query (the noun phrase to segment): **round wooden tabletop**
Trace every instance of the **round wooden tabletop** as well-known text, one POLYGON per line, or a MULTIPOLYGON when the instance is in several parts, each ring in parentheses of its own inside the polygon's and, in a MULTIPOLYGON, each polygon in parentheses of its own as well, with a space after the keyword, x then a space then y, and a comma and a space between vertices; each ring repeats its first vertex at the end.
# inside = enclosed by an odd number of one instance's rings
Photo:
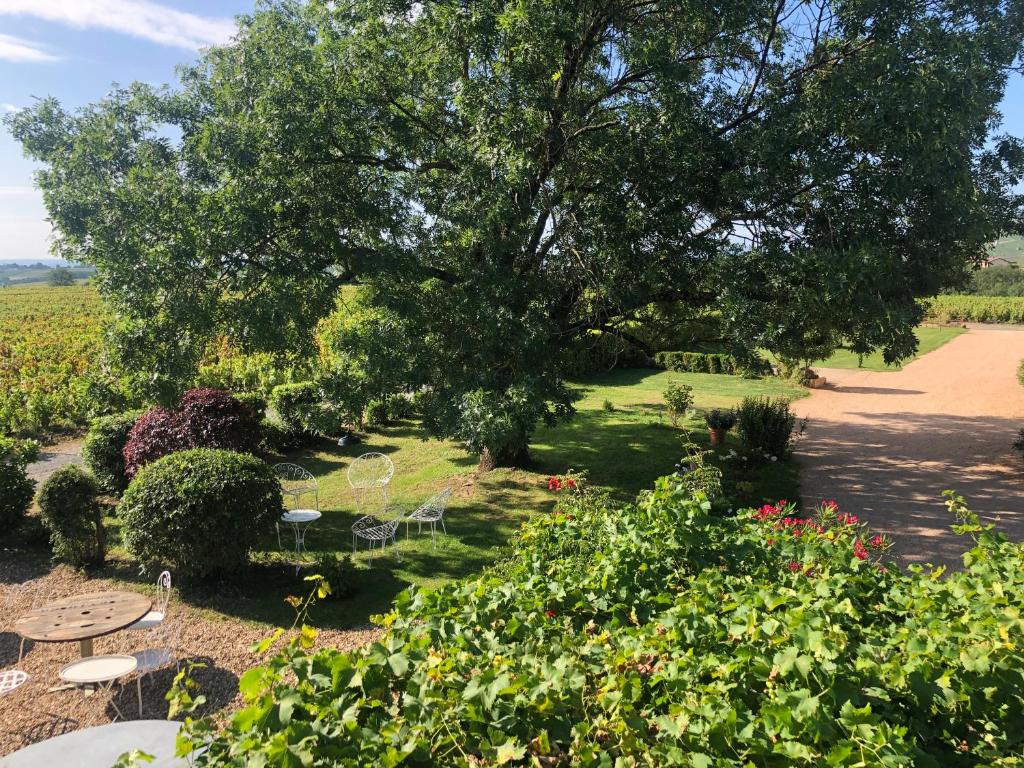
POLYGON ((23 637, 40 642, 61 642, 80 641, 107 635, 130 626, 147 614, 152 608, 152 598, 133 592, 119 592, 114 591, 76 595, 39 606, 17 620, 14 626, 16 632, 23 637))

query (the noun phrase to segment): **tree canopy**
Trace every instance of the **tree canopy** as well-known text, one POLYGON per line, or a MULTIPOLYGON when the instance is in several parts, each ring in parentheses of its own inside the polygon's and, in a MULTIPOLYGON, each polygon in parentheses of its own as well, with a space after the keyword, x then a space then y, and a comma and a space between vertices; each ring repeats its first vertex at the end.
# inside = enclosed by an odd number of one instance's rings
POLYGON ((990 241, 1020 218, 1021 202, 1013 196, 1024 152, 1009 136, 992 138, 1008 70, 1021 54, 1024 12, 1018 0, 736 0, 708 5, 652 0, 338 0, 266 3, 241 21, 237 38, 183 69, 176 91, 136 84, 76 113, 47 98, 5 119, 28 153, 45 164, 37 179, 60 235, 54 248, 65 258, 97 265, 100 285, 122 315, 121 346, 127 361, 171 380, 197 363, 197 341, 222 332, 249 349, 302 349, 316 323, 333 309, 338 283, 358 278, 376 318, 405 339, 394 384, 427 389, 428 425, 508 458, 521 453, 537 419, 568 415, 572 398, 562 379, 562 352, 600 332, 626 335, 623 324, 655 302, 680 302, 697 312, 719 306, 735 342, 792 354, 846 337, 856 349, 882 348, 891 359, 911 351, 919 298, 963 281, 990 241))

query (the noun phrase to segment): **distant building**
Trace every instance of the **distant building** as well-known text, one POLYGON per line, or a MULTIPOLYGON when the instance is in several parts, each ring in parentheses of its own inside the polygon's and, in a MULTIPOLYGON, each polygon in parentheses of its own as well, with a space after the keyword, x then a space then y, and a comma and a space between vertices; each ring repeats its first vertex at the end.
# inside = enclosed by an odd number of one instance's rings
POLYGON ((1016 266, 1014 263, 1007 259, 999 256, 989 257, 981 264, 982 268, 997 267, 1009 267, 1016 266))

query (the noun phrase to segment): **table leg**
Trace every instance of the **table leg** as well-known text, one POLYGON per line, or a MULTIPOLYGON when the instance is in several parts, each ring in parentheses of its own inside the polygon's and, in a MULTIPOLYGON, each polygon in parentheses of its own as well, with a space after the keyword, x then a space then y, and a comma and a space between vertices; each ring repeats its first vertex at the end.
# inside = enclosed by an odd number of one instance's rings
POLYGON ((84 658, 93 656, 93 640, 90 638, 80 640, 80 655, 84 658))

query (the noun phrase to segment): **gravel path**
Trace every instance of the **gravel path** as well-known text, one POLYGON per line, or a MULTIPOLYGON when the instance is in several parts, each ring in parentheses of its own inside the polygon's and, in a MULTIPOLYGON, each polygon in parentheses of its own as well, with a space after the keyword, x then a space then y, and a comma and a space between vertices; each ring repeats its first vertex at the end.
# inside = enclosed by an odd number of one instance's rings
MULTIPOLYGON (((89 579, 67 566, 43 567, 11 551, 0 551, 0 669, 20 669, 32 675, 30 681, 14 692, 3 697, 0 707, 0 757, 31 743, 77 729, 111 722, 116 712, 101 696, 86 697, 81 689, 49 691, 60 683, 57 672, 63 665, 79 657, 78 643, 27 643, 24 659, 18 660, 20 638, 10 629, 17 618, 31 608, 33 588, 55 598, 110 589, 124 590, 126 586, 101 579, 89 579), (28 592, 19 587, 28 584, 28 592)), ((198 693, 207 697, 206 712, 225 715, 242 705, 237 686, 240 675, 261 661, 250 652, 250 646, 272 633, 269 627, 217 616, 182 605, 172 597, 168 620, 177 631, 177 657, 206 664, 192 674, 200 686, 198 693)), ((143 679, 143 719, 165 719, 169 707, 164 698, 176 671, 172 668, 143 679)), ((152 646, 153 639, 142 631, 120 632, 94 641, 94 653, 133 653, 152 646)), ((368 627, 354 630, 320 630, 316 644, 350 650, 379 637, 380 629, 368 627)), ((120 690, 115 686, 114 702, 129 720, 139 717, 134 680, 120 690)))
POLYGON ((69 464, 82 465, 82 458, 81 454, 83 439, 79 438, 41 447, 39 460, 28 466, 28 476, 40 484, 58 469, 69 464))
POLYGON ((1016 369, 1024 354, 1024 329, 991 327, 971 329, 897 372, 819 369, 830 385, 793 404, 798 416, 810 418, 806 432, 797 445, 803 499, 810 504, 822 498, 835 498, 844 510, 852 512, 895 539, 896 552, 906 560, 957 565, 968 544, 950 531, 951 520, 943 503, 942 490, 951 489, 966 497, 972 509, 1017 540, 1024 538, 1024 460, 1010 448, 1024 422, 1024 388, 1016 379, 1016 369))

